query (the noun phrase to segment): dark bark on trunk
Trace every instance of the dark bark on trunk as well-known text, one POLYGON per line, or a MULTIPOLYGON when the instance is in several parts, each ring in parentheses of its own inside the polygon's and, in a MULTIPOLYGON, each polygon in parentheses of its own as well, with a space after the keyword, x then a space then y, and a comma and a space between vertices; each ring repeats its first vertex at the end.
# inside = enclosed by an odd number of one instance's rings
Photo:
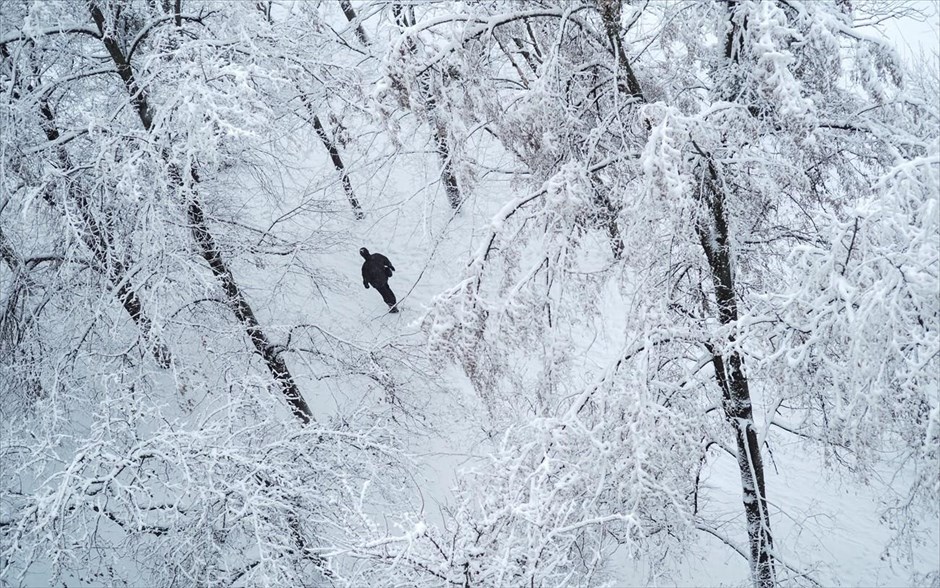
MULTIPOLYGON (((436 101, 430 90, 430 70, 420 74, 418 81, 419 91, 427 107, 430 119, 431 134, 441 163, 441 177, 451 209, 458 210, 463 203, 463 199, 453 167, 452 155, 453 151, 449 142, 449 133, 446 125, 437 115, 436 101)), ((391 8, 397 24, 403 29, 414 25, 414 12, 406 11, 401 4, 396 2, 391 8)), ((409 39, 407 45, 408 50, 413 53, 418 49, 413 40, 409 39)))
POLYGON ((606 226, 611 249, 614 259, 619 260, 622 258, 625 246, 623 240, 617 220, 617 217, 620 211, 620 207, 612 202, 609 197, 603 196, 602 205, 606 212, 606 226))
POLYGON ((313 125, 316 133, 329 153, 332 162, 335 168, 340 174, 344 191, 350 204, 354 211, 355 216, 357 220, 361 220, 365 217, 353 190, 350 179, 335 143, 329 136, 318 117, 313 114, 313 125))
MULTIPOLYGON (((775 585, 772 535, 767 504, 762 458, 753 419, 751 399, 747 377, 744 371, 743 359, 736 350, 725 356, 714 349, 712 361, 718 383, 722 390, 724 412, 735 433, 749 541, 752 578, 757 588, 770 588, 775 585)), ((721 325, 733 324, 738 318, 729 243, 729 234, 724 203, 725 190, 713 160, 695 145, 703 160, 704 176, 701 198, 710 216, 707 220, 703 219, 697 226, 698 234, 711 270, 721 325)), ((734 19, 738 0, 727 0, 729 25, 724 42, 724 56, 728 63, 737 65, 740 57, 739 39, 742 27, 747 27, 746 22, 740 24, 734 19)), ((734 100, 735 89, 726 99, 734 100)), ((734 337, 730 335, 727 343, 734 344, 734 337)))
MULTIPOLYGON (((187 207, 187 216, 192 234, 199 247, 201 255, 221 284, 226 295, 226 299, 240 322, 245 326, 247 334, 275 380, 279 385, 294 415, 305 424, 313 420, 313 414, 299 390, 279 350, 269 342, 252 309, 237 284, 232 273, 225 263, 206 224, 202 208, 193 194, 187 207)), ((185 186, 178 169, 172 168, 170 173, 173 184, 181 188, 185 186)))
POLYGON ((537 70, 538 64, 530 51, 526 50, 523 41, 517 37, 513 37, 512 40, 532 72, 536 72, 537 70))
POLYGON ((599 6, 601 10, 601 16, 605 26, 605 30, 611 43, 611 47, 624 80, 620 83, 621 90, 639 101, 644 101, 642 89, 633 71, 626 54, 620 32, 621 0, 599 0, 599 6))
POLYGON ((340 0, 339 4, 345 16, 350 23, 355 23, 356 27, 355 31, 358 38, 362 44, 368 46, 370 42, 363 28, 361 23, 357 22, 357 16, 349 0, 340 0))
POLYGON ((273 20, 271 15, 272 5, 272 1, 264 2, 260 2, 260 1, 256 3, 256 7, 259 12, 261 12, 265 19, 268 24, 272 24, 273 20))
POLYGON ((606 228, 612 253, 615 259, 621 259, 625 247, 617 219, 622 208, 611 199, 609 189, 596 173, 591 176, 591 182, 594 193, 593 205, 596 210, 593 222, 606 228))
POLYGON ((0 256, 8 266, 11 271, 14 275, 14 280, 22 278, 25 271, 25 264, 20 256, 16 252, 5 236, 3 232, 2 226, 0 226, 0 256))
MULTIPOLYGON (((710 347, 716 380, 722 392, 724 413, 735 434, 738 466, 741 478, 750 549, 751 572, 757 588, 769 588, 775 585, 772 536, 766 497, 764 474, 760 448, 754 423, 749 385, 741 355, 736 350, 724 355, 721 350, 710 347)), ((734 324, 738 318, 730 253, 728 227, 724 207, 724 195, 715 166, 709 160, 701 197, 709 217, 700 220, 696 229, 711 271, 718 310, 719 322, 723 325, 734 324)), ((727 342, 733 346, 735 339, 730 335, 727 342)))
POLYGON ((459 209, 463 200, 460 192, 456 176, 453 169, 451 151, 448 140, 448 132, 445 124, 439 120, 436 114, 432 111, 433 123, 431 129, 433 138, 437 148, 437 152, 442 165, 441 176, 450 207, 455 210, 459 209))
POLYGON ((329 135, 316 114, 308 99, 305 97, 302 99, 312 119, 312 124, 317 135, 328 152, 335 169, 340 173, 342 185, 347 198, 353 210, 356 220, 363 220, 364 214, 356 197, 347 171, 335 142, 329 135))
MULTIPOLYGON (((634 73, 627 57, 620 31, 621 0, 599 0, 599 6, 606 33, 611 43, 611 48, 616 58, 623 81, 618 83, 621 92, 628 93, 635 102, 646 102, 640 85, 634 73)), ((617 221, 617 217, 621 208, 613 202, 606 193, 598 193, 599 202, 607 211, 607 228, 613 254, 616 259, 621 259, 624 246, 617 221)), ((598 178, 597 183, 601 183, 598 178)))
POLYGON ((117 41, 106 28, 104 16, 98 6, 92 3, 89 7, 92 17, 101 34, 104 45, 116 67, 117 72, 121 78, 127 90, 132 104, 136 110, 145 129, 149 131, 152 127, 153 116, 145 95, 137 83, 130 65, 117 41))
MULTIPOLYGON (((190 229, 201 255, 221 284, 228 304, 245 328, 246 332, 287 401, 293 413, 305 425, 314 420, 312 412, 296 385, 279 350, 270 343, 247 300, 238 286, 232 273, 224 261, 206 224, 202 207, 193 190, 187 204, 187 218, 190 224, 190 229)), ((108 34, 103 14, 95 4, 91 4, 90 9, 92 17, 102 35, 102 39, 125 85, 132 103, 137 110, 142 124, 147 131, 152 131, 153 114, 145 92, 137 85, 132 69, 116 40, 108 34)), ((183 192, 187 187, 181 171, 176 165, 170 165, 169 174, 172 185, 183 192)), ((190 171, 193 183, 198 183, 198 174, 194 171, 190 171)))

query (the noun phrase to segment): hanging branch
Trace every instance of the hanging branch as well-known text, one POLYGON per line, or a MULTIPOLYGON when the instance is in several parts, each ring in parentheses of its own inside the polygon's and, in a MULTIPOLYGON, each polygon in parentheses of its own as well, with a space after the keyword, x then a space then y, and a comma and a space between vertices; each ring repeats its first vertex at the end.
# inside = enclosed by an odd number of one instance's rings
MULTIPOLYGON (((131 284, 124 264, 112 255, 112 238, 107 227, 98 222, 90 209, 86 195, 73 180, 68 182, 68 201, 76 204, 81 222, 76 222, 71 215, 64 214, 89 250, 99 268, 105 273, 117 298, 140 332, 146 346, 152 354, 158 366, 164 369, 169 368, 172 362, 172 356, 168 347, 153 330, 152 322, 145 310, 140 298, 131 284)), ((48 90, 41 95, 39 102, 40 125, 49 143, 54 149, 59 166, 64 173, 75 168, 64 146, 64 142, 56 124, 55 116, 48 102, 48 90)), ((43 198, 54 208, 59 208, 59 204, 47 190, 43 198)), ((5 45, 0 45, 0 55, 6 60, 10 56, 5 45)), ((20 97, 19 89, 14 86, 12 90, 14 97, 20 97)), ((26 90, 35 90, 31 83, 26 90)), ((96 32, 94 38, 101 38, 96 32)))

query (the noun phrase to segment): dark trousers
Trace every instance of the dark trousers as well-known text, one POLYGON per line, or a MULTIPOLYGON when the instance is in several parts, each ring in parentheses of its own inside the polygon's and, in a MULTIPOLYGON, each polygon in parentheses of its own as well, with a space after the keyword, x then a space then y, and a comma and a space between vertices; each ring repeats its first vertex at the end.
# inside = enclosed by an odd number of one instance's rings
POLYGON ((396 297, 390 288, 387 284, 381 287, 376 287, 376 288, 382 296, 384 301, 390 308, 396 304, 396 297))

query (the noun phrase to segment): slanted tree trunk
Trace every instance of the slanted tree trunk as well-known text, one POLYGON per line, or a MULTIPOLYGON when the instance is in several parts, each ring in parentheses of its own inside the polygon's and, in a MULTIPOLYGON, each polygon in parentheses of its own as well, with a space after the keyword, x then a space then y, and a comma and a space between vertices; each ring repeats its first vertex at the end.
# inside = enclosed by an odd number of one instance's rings
MULTIPOLYGON (((348 201, 353 209, 356 220, 362 220, 364 216, 359 203, 356 197, 347 171, 335 142, 326 131, 307 96, 302 94, 301 99, 312 119, 311 122, 318 137, 328 152, 335 168, 340 174, 341 182, 348 201)), ((269 23, 272 21, 271 12, 272 7, 271 2, 263 3, 259 2, 256 7, 264 16, 269 23)), ((347 18, 352 22, 356 19, 356 14, 347 0, 341 0, 341 6, 347 18)), ((369 43, 360 25, 357 30, 364 45, 369 43)))
MULTIPOLYGON (((732 334, 727 339, 732 351, 726 354, 713 350, 713 365, 718 383, 722 391, 724 414, 735 432, 738 466, 741 478, 749 541, 752 578, 757 588, 769 588, 775 584, 772 535, 766 496, 763 465, 753 417, 752 403, 743 359, 734 348, 734 338, 732 334)), ((693 144, 702 159, 704 180, 701 185, 700 199, 709 215, 697 224, 697 231, 711 271, 718 310, 719 323, 730 326, 738 320, 734 279, 734 270, 730 256, 728 227, 725 206, 726 191, 712 157, 693 144)), ((729 23, 724 45, 724 57, 729 63, 738 64, 740 57, 737 39, 746 23, 738 23, 735 18, 736 0, 727 0, 729 23)), ((726 100, 735 101, 735 92, 730 89, 726 100)))
POLYGON ((621 209, 620 205, 615 203, 610 197, 609 190, 596 172, 590 176, 594 196, 592 203, 596 211, 595 215, 596 223, 606 228, 609 243, 614 259, 621 259, 624 251, 625 246, 617 219, 621 209))
MULTIPOLYGON (((771 588, 775 582, 770 521, 767 505, 763 466, 756 430, 754 425, 752 403, 743 358, 735 349, 726 355, 721 350, 711 347, 712 361, 717 383, 722 391, 724 415, 733 429, 736 442, 738 467, 742 483, 743 499, 749 541, 752 578, 757 588, 771 588)), ((729 244, 728 228, 724 204, 724 189, 713 163, 707 155, 699 152, 705 160, 706 180, 699 196, 709 214, 698 222, 696 229, 712 275, 720 324, 727 325, 735 323, 738 317, 729 244)), ((599 0, 602 19, 618 63, 618 69, 623 77, 625 90, 638 102, 645 101, 642 90, 626 55, 620 33, 621 0, 599 0)), ((732 22, 725 40, 725 56, 730 62, 738 59, 733 46, 738 26, 732 22)), ((729 8, 734 9, 737 0, 728 0, 729 8)), ((733 336, 728 337, 728 344, 734 344, 733 336)))
POLYGON ((311 122, 317 135, 328 152, 335 169, 340 173, 341 181, 346 196, 354 212, 355 218, 360 221, 365 217, 361 207, 355 194, 347 171, 336 144, 332 137, 330 137, 306 96, 305 95, 302 99, 311 117, 311 122))
POLYGON ((459 209, 463 200, 454 170, 452 156, 448 138, 448 133, 446 125, 440 119, 434 109, 434 102, 431 98, 429 107, 432 114, 432 137, 435 142, 442 167, 441 172, 441 177, 450 206, 455 210, 459 209))
MULTIPOLYGON (((226 296, 227 303, 246 330, 247 334, 287 401, 293 413, 305 425, 314 420, 312 412, 299 390, 278 348, 272 344, 258 322, 253 311, 218 249, 205 221, 205 216, 195 190, 188 186, 178 165, 169 164, 170 183, 182 193, 189 192, 186 212, 192 234, 201 255, 221 284, 226 296)), ((148 131, 152 131, 153 111, 145 91, 138 86, 131 66, 118 43, 107 29, 104 16, 99 7, 93 1, 89 6, 92 17, 99 30, 103 42, 128 92, 130 100, 137 112, 144 128, 148 131)), ((190 173, 193 185, 198 182, 198 174, 195 170, 190 173)))
MULTIPOLYGON (((722 392, 722 409, 735 434, 738 467, 741 479, 749 542, 751 571, 757 588, 770 588, 775 584, 770 521, 767 505, 763 465, 754 421, 748 380, 744 370, 744 360, 735 349, 726 354, 711 346, 712 362, 717 382, 722 392)), ((708 262, 715 291, 719 322, 723 325, 731 325, 738 320, 732 263, 730 258, 728 226, 724 206, 724 191, 713 163, 709 159, 706 163, 706 177, 700 196, 708 215, 695 226, 708 262)), ((729 335, 727 342, 732 348, 735 338, 729 335)))
MULTIPOLYGON (((624 47, 620 29, 621 11, 621 0, 599 0, 600 12, 604 27, 611 44, 611 50, 617 61, 619 76, 621 80, 618 84, 620 91, 626 93, 636 102, 646 102, 640 85, 630 64, 624 47)), ((617 219, 620 212, 620 206, 613 201, 607 191, 597 186, 603 186, 603 182, 595 175, 591 178, 595 188, 595 198, 600 210, 600 214, 604 216, 611 245, 611 249, 616 259, 621 259, 623 252, 624 246, 617 219)))
POLYGON ((357 220, 363 220, 364 214, 353 190, 349 176, 335 143, 326 131, 321 122, 311 109, 312 121, 314 129, 330 156, 332 162, 335 168, 340 174, 344 191, 353 210, 357 220))
MULTIPOLYGON (((418 84, 420 93, 429 113, 431 134, 441 163, 441 178, 450 206, 455 210, 459 209, 463 201, 456 175, 453 166, 452 149, 449 142, 449 132, 445 123, 438 114, 436 101, 430 89, 430 71, 426 71, 420 75, 418 84)), ((391 6, 397 24, 403 29, 414 25, 413 11, 409 14, 401 4, 397 2, 391 6)), ((410 38, 407 44, 409 50, 413 52, 417 50, 416 44, 410 38)))
POLYGON ((356 25, 355 33, 358 38, 363 45, 369 45, 370 42, 362 26, 361 22, 358 22, 356 13, 349 0, 340 0, 339 3, 342 10, 348 21, 356 25))
POLYGON ((643 95, 642 89, 635 75, 627 57, 623 44, 620 30, 621 10, 621 0, 599 0, 599 5, 606 32, 611 43, 611 49, 616 58, 619 72, 622 77, 618 84, 624 92, 641 102, 645 101, 643 95))

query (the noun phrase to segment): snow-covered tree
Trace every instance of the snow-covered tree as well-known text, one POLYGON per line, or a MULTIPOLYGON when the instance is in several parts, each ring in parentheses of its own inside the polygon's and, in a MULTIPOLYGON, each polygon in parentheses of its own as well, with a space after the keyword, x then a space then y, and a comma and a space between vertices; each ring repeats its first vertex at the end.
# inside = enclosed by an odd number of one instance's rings
POLYGON ((872 27, 905 11, 903 3, 779 0, 633 1, 585 0, 219 2, 206 0, 25 0, 0 3, 0 582, 136 585, 541 586, 618 584, 617 561, 648 562, 650 581, 669 582, 704 534, 748 559, 755 586, 816 584, 809 556, 778 533, 783 511, 763 469, 780 441, 792 438, 818 448, 825 461, 864 481, 889 474, 884 514, 902 539, 913 537, 922 514, 937 517, 940 432, 940 114, 936 68, 908 72, 872 27), (310 294, 347 278, 316 263, 383 221, 386 208, 433 241, 413 290, 438 254, 467 263, 462 275, 434 298, 417 334, 404 330, 381 342, 333 333, 310 294), (427 515, 419 468, 408 454, 426 431, 426 414, 414 407, 441 386, 459 398, 463 382, 475 393, 471 422, 487 439, 432 522, 427 515), (735 520, 721 520, 707 479, 710 466, 729 457, 741 482, 735 520), (401 193, 446 194, 448 218, 407 219, 401 193), (308 145, 321 157, 317 190, 309 189, 308 145), (456 364, 467 380, 451 381, 456 364))
MULTIPOLYGON (((662 447, 664 431, 690 431, 669 444, 670 452, 647 452, 642 467, 657 471, 661 495, 673 497, 668 535, 693 527, 717 534, 697 509, 697 459, 715 444, 737 459, 755 585, 802 581, 803 575, 776 557, 762 463, 766 421, 837 451, 848 450, 863 473, 876 466, 874 450, 898 452, 919 472, 912 496, 929 496, 919 503, 935 509, 937 392, 937 113, 935 103, 907 89, 900 65, 888 46, 854 26, 849 4, 768 0, 654 4, 600 0, 597 4, 491 2, 453 13, 436 6, 409 32, 436 31, 441 49, 424 63, 388 68, 393 73, 445 68, 460 82, 438 88, 466 126, 483 127, 518 159, 518 194, 498 213, 460 283, 438 297, 426 323, 431 345, 459 360, 501 429, 531 418, 560 419, 559 433, 586 428, 604 439, 609 431, 624 430, 622 460, 635 460, 633 445, 662 447), (596 351, 591 325, 615 325, 624 313, 618 352, 596 351), (638 394, 664 416, 648 420, 636 417, 638 394), (584 387, 585 363, 603 382, 584 387)), ((642 502, 647 490, 639 478, 614 501, 588 502, 582 521, 604 527, 651 517, 658 510, 642 502)), ((568 544, 568 552, 596 553, 605 541, 649 540, 663 529, 649 522, 630 533, 597 533, 593 550, 568 544)), ((533 476, 554 461, 560 445, 548 442, 529 466, 533 476)), ((548 485, 536 500, 546 512, 561 504, 557 486, 548 485)), ((512 450, 519 459, 531 450, 522 436, 512 450)), ((607 454, 593 462, 598 473, 610 468, 607 454)), ((387 86, 410 88, 419 82, 404 77, 387 86)), ((528 537, 522 521, 505 533, 528 537)), ((591 468, 579 463, 562 469, 569 474, 591 468)), ((586 492, 599 477, 579 477, 586 492)))
POLYGON ((345 378, 351 387, 396 391, 397 377, 385 368, 400 357, 379 358, 272 303, 295 289, 324 281, 306 256, 329 248, 332 236, 321 220, 342 206, 274 189, 269 181, 290 169, 290 150, 316 131, 309 106, 330 91, 355 96, 356 87, 341 88, 328 58, 332 30, 315 7, 256 6, 248 3, 142 2, 9 2, 0 7, 2 166, 0 213, 3 289, 0 316, 0 387, 2 488, 0 492, 0 574, 3 583, 42 581, 114 585, 305 585, 349 581, 357 575, 334 555, 343 545, 385 536, 387 529, 373 522, 377 502, 399 505, 411 486, 387 410, 368 404, 343 408, 338 418, 309 404, 319 377, 345 378))

